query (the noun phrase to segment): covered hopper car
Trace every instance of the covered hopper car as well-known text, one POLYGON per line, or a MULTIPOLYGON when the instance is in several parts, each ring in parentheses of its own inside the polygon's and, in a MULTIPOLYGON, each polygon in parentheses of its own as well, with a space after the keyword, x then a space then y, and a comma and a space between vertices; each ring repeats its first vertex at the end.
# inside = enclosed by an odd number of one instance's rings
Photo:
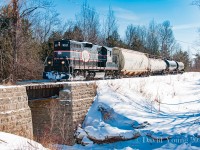
POLYGON ((147 74, 149 70, 148 71, 149 63, 148 65, 149 61, 147 55, 143 53, 131 50, 120 48, 115 47, 114 49, 113 47, 113 55, 115 55, 118 59, 119 68, 121 75, 129 75, 127 76, 140 75, 147 74))
POLYGON ((150 73, 153 74, 164 74, 165 71, 167 67, 167 64, 161 59, 149 58, 150 69, 150 73))

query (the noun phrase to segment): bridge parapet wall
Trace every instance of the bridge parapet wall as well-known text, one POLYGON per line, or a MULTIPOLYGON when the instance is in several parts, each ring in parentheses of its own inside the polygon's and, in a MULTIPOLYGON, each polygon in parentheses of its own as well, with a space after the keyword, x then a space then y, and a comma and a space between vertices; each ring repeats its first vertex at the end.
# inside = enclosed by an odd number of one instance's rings
POLYGON ((32 119, 31 115, 31 111, 28 105, 28 99, 26 91, 26 88, 22 86, 6 86, 0 88, 0 131, 5 132, 6 132, 22 136, 32 139, 33 137, 32 119))

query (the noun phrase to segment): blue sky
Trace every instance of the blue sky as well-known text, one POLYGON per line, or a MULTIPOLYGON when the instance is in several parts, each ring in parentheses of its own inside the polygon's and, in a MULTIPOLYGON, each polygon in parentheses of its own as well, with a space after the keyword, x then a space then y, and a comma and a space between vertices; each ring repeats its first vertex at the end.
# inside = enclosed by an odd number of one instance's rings
MULTIPOLYGON (((170 21, 173 28, 174 34, 177 40, 181 45, 184 50, 188 50, 188 48, 192 49, 191 54, 196 52, 196 49, 200 49, 197 43, 198 39, 200 40, 198 36, 198 28, 200 28, 200 10, 198 7, 191 5, 192 0, 87 0, 90 6, 95 8, 97 13, 98 13, 101 21, 106 18, 106 16, 109 6, 110 5, 114 11, 118 23, 120 36, 123 38, 126 28, 129 24, 138 25, 148 25, 153 18, 157 23, 161 23, 166 20, 170 21)), ((75 14, 79 13, 82 4, 84 0, 55 0, 56 10, 60 13, 60 17, 64 20, 75 19, 75 14)))

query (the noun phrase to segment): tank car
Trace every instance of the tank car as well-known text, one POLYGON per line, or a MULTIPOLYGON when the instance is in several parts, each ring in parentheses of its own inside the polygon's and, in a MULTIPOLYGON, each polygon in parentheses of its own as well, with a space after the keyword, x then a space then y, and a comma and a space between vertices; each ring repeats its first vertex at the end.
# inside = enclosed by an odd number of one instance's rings
POLYGON ((124 76, 124 75, 127 76, 139 75, 139 76, 143 75, 148 74, 149 71, 148 66, 149 66, 148 59, 147 55, 143 53, 131 50, 115 47, 113 49, 113 55, 115 55, 119 60, 119 66, 120 74, 124 76))
POLYGON ((176 60, 177 66, 177 72, 179 73, 183 73, 184 71, 184 64, 181 62, 177 62, 176 60))
POLYGON ((176 71, 178 67, 178 66, 176 62, 171 60, 172 61, 168 60, 165 60, 166 64, 167 64, 167 68, 166 68, 165 72, 168 73, 172 74, 178 72, 176 71))

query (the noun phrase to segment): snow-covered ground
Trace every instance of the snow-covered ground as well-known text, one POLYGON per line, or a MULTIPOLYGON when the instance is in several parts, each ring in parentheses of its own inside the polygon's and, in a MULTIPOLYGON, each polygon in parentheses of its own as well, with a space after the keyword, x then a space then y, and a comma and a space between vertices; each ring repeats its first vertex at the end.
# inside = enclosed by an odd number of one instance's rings
POLYGON ((78 129, 77 134, 81 142, 87 146, 84 146, 77 144, 71 147, 69 146, 61 146, 61 148, 66 149, 122 149, 126 150, 137 149, 155 149, 159 150, 164 149, 200 149, 200 73, 185 73, 181 75, 177 75, 155 76, 143 78, 133 78, 129 79, 98 81, 97 83, 98 87, 96 96, 93 104, 89 111, 81 128, 78 129))
POLYGON ((3 132, 0 132, 0 150, 48 150, 45 148, 40 144, 36 142, 26 138, 11 134, 3 132))

